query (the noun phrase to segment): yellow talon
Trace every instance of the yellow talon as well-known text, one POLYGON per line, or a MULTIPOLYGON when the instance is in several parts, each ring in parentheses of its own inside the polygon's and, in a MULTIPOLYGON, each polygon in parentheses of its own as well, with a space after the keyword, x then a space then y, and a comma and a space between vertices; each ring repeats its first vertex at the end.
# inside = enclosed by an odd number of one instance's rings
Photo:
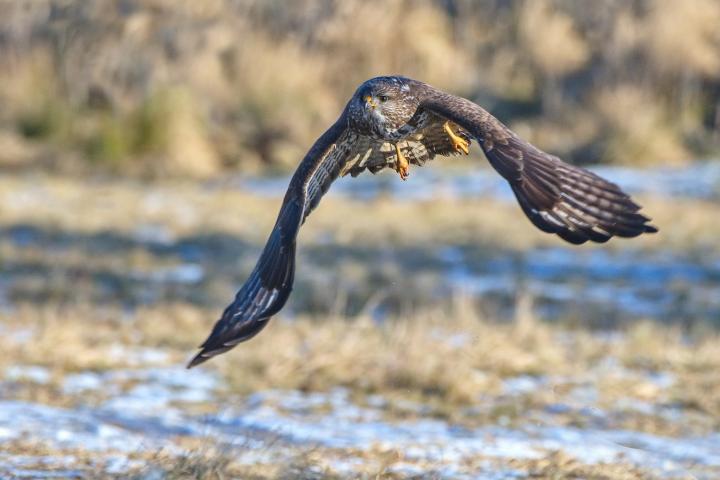
POLYGON ((444 125, 444 129, 450 138, 456 151, 459 153, 461 152, 468 156, 469 153, 469 144, 466 140, 454 133, 450 126, 450 122, 446 121, 444 125))
POLYGON ((396 168, 395 166, 396 171, 400 176, 402 180, 406 180, 409 175, 409 163, 405 156, 403 155, 401 150, 397 143, 395 144, 396 156, 397 154, 396 168))

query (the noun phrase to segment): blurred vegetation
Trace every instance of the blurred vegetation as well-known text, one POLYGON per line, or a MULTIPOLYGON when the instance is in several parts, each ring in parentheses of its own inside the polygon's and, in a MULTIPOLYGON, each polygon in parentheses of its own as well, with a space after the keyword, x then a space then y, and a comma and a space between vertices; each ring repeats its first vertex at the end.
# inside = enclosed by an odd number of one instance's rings
POLYGON ((715 155, 720 149, 720 8, 718 0, 609 0, 602 2, 562 0, 463 0, 351 1, 207 0, 202 2, 161 0, 0 0, 0 165, 9 168, 47 168, 81 172, 93 170, 148 174, 206 176, 237 168, 248 171, 285 170, 296 164, 314 139, 334 119, 358 83, 375 75, 397 73, 417 78, 478 101, 533 142, 576 163, 605 162, 648 165, 680 163, 692 158, 715 155))

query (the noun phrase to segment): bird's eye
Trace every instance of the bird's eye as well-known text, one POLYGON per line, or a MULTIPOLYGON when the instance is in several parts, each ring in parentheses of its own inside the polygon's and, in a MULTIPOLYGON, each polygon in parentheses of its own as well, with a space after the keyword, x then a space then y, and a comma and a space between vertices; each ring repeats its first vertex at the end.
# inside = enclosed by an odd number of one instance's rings
POLYGON ((380 102, 384 103, 388 101, 389 99, 390 98, 386 95, 379 95, 378 98, 380 101, 380 102))

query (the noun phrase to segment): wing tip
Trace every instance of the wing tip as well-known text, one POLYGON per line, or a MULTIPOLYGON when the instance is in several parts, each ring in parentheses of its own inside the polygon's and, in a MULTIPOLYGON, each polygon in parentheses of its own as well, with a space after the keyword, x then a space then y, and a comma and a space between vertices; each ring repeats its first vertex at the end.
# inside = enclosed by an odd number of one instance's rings
POLYGON ((207 355, 204 350, 195 355, 186 365, 186 369, 190 369, 203 363, 210 359, 213 355, 207 355))
MULTIPOLYGON (((610 231, 601 233, 594 230, 595 229, 587 230, 576 229, 570 230, 563 230, 559 229, 550 233, 554 233, 559 237, 565 241, 574 245, 581 245, 587 242, 602 244, 606 243, 613 238, 635 238, 645 234, 654 234, 659 232, 659 228, 652 224, 644 223, 634 230, 622 232, 614 231, 610 231)), ((645 220, 650 222, 650 219, 645 220)))
POLYGON ((241 342, 248 339, 246 336, 246 338, 242 338, 237 341, 215 344, 212 346, 208 346, 207 342, 201 347, 202 349, 190 360, 186 366, 188 370, 207 361, 216 356, 228 351, 241 342))
POLYGON ((205 362, 209 360, 213 357, 222 353, 232 348, 224 345, 218 348, 214 346, 211 347, 210 344, 212 337, 210 337, 200 346, 201 350, 193 356, 193 358, 187 363, 186 368, 190 369, 205 362))

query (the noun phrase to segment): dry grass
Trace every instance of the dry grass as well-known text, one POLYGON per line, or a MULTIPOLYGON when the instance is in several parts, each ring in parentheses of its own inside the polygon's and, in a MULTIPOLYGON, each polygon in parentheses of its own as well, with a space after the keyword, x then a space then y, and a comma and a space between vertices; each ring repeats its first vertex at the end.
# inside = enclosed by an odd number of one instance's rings
MULTIPOLYGON (((720 338, 717 333, 697 332, 690 335, 646 322, 630 327, 615 338, 523 319, 510 324, 484 320, 469 304, 459 299, 451 309, 411 314, 377 326, 364 318, 300 318, 294 321, 275 319, 262 335, 202 367, 219 372, 225 387, 216 393, 216 401, 234 403, 245 394, 270 389, 296 389, 321 392, 344 386, 361 406, 370 393, 386 399, 385 416, 389 421, 434 416, 468 427, 499 424, 521 428, 551 405, 570 401, 576 388, 597 390, 597 399, 591 407, 605 410, 607 428, 627 429, 668 436, 711 433, 720 427, 720 375, 720 338), (684 409, 683 423, 673 422, 659 415, 623 409, 619 405, 631 401, 684 409), (549 379, 549 383, 515 397, 504 392, 504 382, 520 375, 549 379), (675 383, 664 387, 652 381, 651 374, 671 375, 675 383)), ((3 327, 1 371, 11 365, 46 365, 53 375, 46 385, 20 380, 4 383, 4 398, 69 407, 101 404, 109 398, 101 392, 84 392, 81 398, 65 393, 61 387, 66 374, 83 371, 100 371, 149 366, 132 361, 132 353, 149 346, 167 353, 166 365, 181 365, 208 328, 212 313, 187 305, 164 305, 141 310, 131 317, 107 308, 70 308, 41 311, 30 308, 0 318, 3 327), (30 340, 18 342, 16 332, 31 330, 30 340), (126 355, 107 355, 121 345, 126 355)), ((175 479, 272 478, 341 479, 331 465, 349 455, 363 460, 359 478, 407 478, 393 469, 404 462, 404 453, 381 447, 364 453, 322 448, 288 450, 284 461, 241 463, 227 451, 204 439, 187 439, 180 442, 184 453, 159 451, 138 452, 130 457, 138 466, 116 478, 147 478, 154 475, 175 479)), ((615 479, 646 478, 647 473, 624 463, 586 465, 559 451, 537 460, 515 460, 497 463, 496 469, 510 468, 538 478, 598 478, 615 479)), ((4 454, 60 456, 70 454, 88 478, 108 478, 107 463, 84 451, 63 451, 28 442, 3 446, 4 454)), ((575 411, 554 417, 561 424, 581 428, 588 420, 575 411)), ((477 458, 475 468, 488 469, 498 459, 477 458)), ((427 464, 422 478, 435 478, 432 464, 427 464)))
POLYGON ((718 150, 718 39, 715 27, 720 10, 712 0, 696 0, 679 3, 652 1, 641 9, 625 3, 576 5, 562 0, 497 2, 379 1, 331 1, 321 9, 311 0, 298 1, 288 8, 257 0, 213 1, 201 9, 167 0, 152 0, 128 7, 89 2, 2 1, 0 60, 0 132, 13 151, 0 151, 0 165, 49 167, 69 171, 99 170, 160 176, 209 176, 233 167, 247 170, 291 168, 321 131, 330 124, 359 83, 372 76, 397 73, 419 78, 445 89, 483 101, 506 122, 518 127, 541 146, 577 161, 608 161, 649 164, 674 163, 718 150), (622 122, 613 125, 607 109, 621 111, 622 122), (622 92, 641 90, 624 104, 622 92))
POLYGON ((561 453, 557 452, 546 457, 535 461, 515 462, 522 470, 527 470, 531 478, 546 478, 556 480, 586 479, 607 480, 638 480, 648 478, 647 472, 628 464, 619 463, 613 464, 585 465, 561 453))
MULTIPOLYGON (((52 234, 67 232, 88 235, 113 232, 122 235, 134 234, 142 225, 160 228, 171 242, 203 232, 215 235, 232 235, 255 244, 264 242, 274 223, 282 199, 257 196, 229 186, 178 181, 147 184, 133 181, 83 180, 65 176, 24 175, 0 177, 0 221, 4 226, 23 225, 36 226, 52 234)), ((381 196, 371 202, 328 196, 303 228, 301 234, 301 245, 309 246, 321 241, 329 234, 338 245, 387 242, 397 245, 427 246, 449 244, 488 246, 496 249, 521 251, 535 247, 558 246, 556 238, 537 231, 523 216, 518 207, 512 203, 483 198, 461 200, 441 197, 426 201, 395 201, 381 196), (353 222, 346 222, 347 212, 353 212, 353 222)), ((584 245, 583 248, 669 248, 680 251, 716 251, 720 232, 715 219, 720 211, 717 202, 687 199, 640 198, 645 212, 661 230, 660 234, 627 241, 617 240, 605 246, 584 245)))
MULTIPOLYGON (((17 455, 24 459, 23 464, 15 471, 14 476, 21 478, 29 478, 33 471, 65 478, 68 468, 48 468, 47 458, 71 457, 73 466, 71 478, 95 479, 140 480, 158 477, 171 480, 223 480, 229 478, 239 478, 253 480, 288 478, 307 480, 332 480, 342 478, 333 474, 323 467, 319 452, 288 452, 286 460, 282 462, 260 462, 252 465, 239 463, 231 452, 212 445, 210 438, 197 440, 185 440, 181 443, 185 453, 171 453, 166 450, 138 452, 130 455, 127 460, 131 463, 129 470, 121 473, 112 473, 108 469, 111 463, 108 459, 98 456, 97 452, 78 449, 66 449, 60 450, 30 440, 5 442, 0 455, 17 455)), ((376 478, 375 474, 363 478, 376 478)))
MULTIPOLYGON (((706 432, 720 426, 720 375, 720 336, 702 330, 691 334, 649 323, 633 325, 616 338, 536 322, 530 319, 509 324, 484 320, 470 303, 458 298, 453 307, 413 313, 378 325, 363 317, 351 319, 327 316, 321 318, 275 319, 262 335, 204 366, 221 373, 230 388, 223 395, 245 394, 268 389, 294 389, 306 391, 326 391, 340 386, 348 388, 359 400, 368 394, 380 394, 391 400, 392 415, 417 415, 393 400, 417 401, 430 407, 430 414, 463 423, 484 424, 503 416, 510 421, 523 421, 523 411, 555 403, 576 386, 588 381, 598 390, 598 406, 610 408, 621 398, 657 404, 677 405, 698 413, 698 422, 690 421, 681 428, 695 432, 706 432), (520 399, 487 402, 488 398, 503 399, 503 379, 522 376, 575 379, 557 384, 554 388, 537 390, 520 399), (661 371, 678 379, 671 386, 659 387, 645 375, 661 371), (493 408, 469 415, 464 409, 482 400, 493 408)), ((8 333, 2 341, 4 354, 0 368, 15 364, 47 366, 53 377, 47 385, 17 390, 19 398, 63 405, 73 402, 57 393, 65 373, 137 367, 133 353, 147 347, 164 350, 171 365, 183 364, 206 333, 214 316, 211 311, 180 304, 142 309, 131 317, 111 309, 73 308, 39 310, 28 308, 0 318, 8 333), (31 341, 17 342, 12 332, 31 329, 31 341), (124 353, 107 355, 121 346, 124 353)), ((677 427, 658 418, 631 415, 619 421, 621 426, 672 435, 678 433, 677 427)), ((567 421, 572 425, 577 419, 568 416, 567 421)))
POLYGON ((575 23, 572 17, 560 9, 554 8, 550 2, 540 0, 529 4, 522 9, 519 21, 520 30, 524 47, 528 49, 533 61, 537 66, 542 75, 553 78, 561 77, 581 68, 588 59, 589 50, 587 45, 576 29, 575 23))
POLYGON ((680 133, 673 125, 672 115, 653 99, 652 93, 640 86, 620 86, 613 89, 600 90, 595 100, 596 108, 600 122, 608 140, 603 160, 609 163, 628 163, 647 166, 660 162, 669 165, 681 163, 688 160, 688 154, 680 140, 680 133))
MULTIPOLYGON (((82 471, 82 479, 128 479, 137 480, 160 477, 172 480, 221 480, 229 478, 239 478, 252 480, 288 479, 309 480, 338 480, 348 476, 335 473, 327 466, 330 460, 340 458, 348 453, 330 449, 320 449, 308 452, 289 453, 284 461, 272 463, 240 464, 230 453, 203 443, 193 445, 186 444, 187 454, 173 455, 163 451, 134 454, 129 460, 144 464, 120 475, 106 472, 107 463, 89 452, 81 450, 67 450, 59 451, 33 442, 12 442, 4 445, 4 453, 22 455, 25 459, 38 458, 37 464, 25 463, 22 470, 35 468, 48 474, 59 473, 47 468, 41 459, 56 455, 73 455, 76 471, 82 471)), ((617 480, 630 480, 652 478, 646 471, 625 463, 586 465, 560 452, 555 452, 535 460, 512 460, 498 463, 495 459, 479 457, 471 462, 485 471, 496 467, 501 471, 511 468, 515 475, 522 474, 530 478, 617 480)), ((442 471, 434 471, 431 465, 424 474, 409 475, 395 471, 393 467, 403 463, 404 453, 391 449, 378 449, 367 453, 353 452, 368 465, 354 474, 353 478, 364 480, 397 480, 411 478, 417 480, 444 478, 442 471)))

